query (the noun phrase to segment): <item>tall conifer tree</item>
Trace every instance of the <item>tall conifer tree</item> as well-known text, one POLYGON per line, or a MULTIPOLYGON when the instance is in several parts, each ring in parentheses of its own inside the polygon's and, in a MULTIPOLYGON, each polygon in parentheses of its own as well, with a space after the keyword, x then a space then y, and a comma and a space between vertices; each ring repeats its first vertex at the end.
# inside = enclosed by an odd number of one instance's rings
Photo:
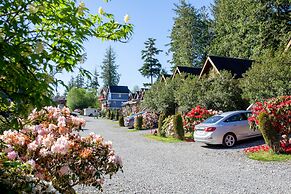
POLYGON ((157 77, 160 73, 161 69, 161 65, 158 59, 155 58, 155 56, 159 54, 163 50, 160 50, 155 47, 155 43, 156 39, 152 38, 148 38, 148 39, 145 43, 145 50, 142 50, 142 59, 144 60, 144 64, 143 65, 139 70, 142 75, 146 77, 150 77, 151 79, 151 84, 153 84, 153 77, 157 77))
POLYGON ((206 53, 206 49, 209 45, 212 38, 212 34, 210 30, 210 20, 204 7, 198 10, 184 0, 180 0, 180 4, 174 4, 175 8, 174 9, 176 16, 172 19, 174 19, 174 24, 170 35, 171 41, 169 44, 170 48, 169 50, 172 54, 172 58, 171 62, 174 70, 177 65, 178 66, 200 67, 205 59, 206 53))
POLYGON ((115 63, 116 55, 111 46, 106 50, 104 61, 103 59, 103 64, 101 67, 102 71, 101 73, 101 77, 103 80, 104 86, 106 87, 110 86, 114 86, 118 85, 120 78, 120 74, 118 74, 117 69, 118 69, 118 65, 115 63))

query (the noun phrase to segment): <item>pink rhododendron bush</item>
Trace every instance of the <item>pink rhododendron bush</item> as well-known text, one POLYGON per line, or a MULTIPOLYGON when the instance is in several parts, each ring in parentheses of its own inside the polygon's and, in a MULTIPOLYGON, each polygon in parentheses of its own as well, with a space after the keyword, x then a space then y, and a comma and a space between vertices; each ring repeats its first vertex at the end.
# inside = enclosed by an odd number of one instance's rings
POLYGON ((84 119, 71 116, 68 108, 59 109, 52 107, 46 107, 39 111, 35 110, 31 113, 20 131, 13 130, 5 131, 0 137, 3 144, 0 149, 1 153, 1 159, 0 166, 2 170, 0 174, 0 181, 18 181, 21 183, 33 182, 30 187, 38 187, 40 183, 48 185, 52 184, 55 189, 62 193, 75 193, 73 186, 80 184, 94 186, 101 190, 105 175, 109 175, 110 177, 122 168, 121 158, 115 154, 110 141, 106 142, 102 137, 93 133, 85 137, 81 137, 78 132, 81 126, 85 125, 84 119), (19 172, 15 173, 14 167, 22 166, 24 168, 17 168, 19 172), (15 174, 19 174, 19 178, 15 178, 15 174))
POLYGON ((142 114, 143 119, 143 123, 142 128, 145 129, 152 129, 156 127, 157 127, 158 121, 158 115, 154 113, 150 112, 146 112, 142 114))

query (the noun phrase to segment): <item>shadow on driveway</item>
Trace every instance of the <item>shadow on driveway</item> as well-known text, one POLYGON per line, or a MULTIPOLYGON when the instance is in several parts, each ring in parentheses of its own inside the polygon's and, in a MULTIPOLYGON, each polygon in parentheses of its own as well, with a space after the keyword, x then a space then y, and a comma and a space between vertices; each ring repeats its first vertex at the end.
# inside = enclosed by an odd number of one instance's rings
POLYGON ((238 141, 236 145, 234 147, 230 148, 226 148, 225 146, 221 145, 206 145, 206 144, 200 147, 203 147, 201 148, 212 149, 227 149, 225 150, 232 149, 242 149, 254 146, 256 146, 260 145, 265 144, 265 142, 263 138, 264 137, 256 137, 254 138, 253 138, 245 140, 238 141))

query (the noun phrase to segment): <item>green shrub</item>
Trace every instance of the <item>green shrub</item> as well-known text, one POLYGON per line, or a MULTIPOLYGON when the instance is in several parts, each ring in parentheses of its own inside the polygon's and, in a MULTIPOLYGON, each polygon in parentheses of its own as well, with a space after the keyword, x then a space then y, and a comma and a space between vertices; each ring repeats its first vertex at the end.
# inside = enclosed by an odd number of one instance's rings
POLYGON ((184 139, 184 135, 183 122, 181 114, 176 114, 178 115, 175 115, 173 122, 174 129, 176 138, 183 140, 184 139))
POLYGON ((275 153, 279 153, 280 151, 280 136, 277 131, 276 131, 272 125, 270 118, 267 113, 263 112, 262 111, 259 115, 258 119, 259 121, 259 130, 260 130, 267 145, 272 148, 272 149, 275 153))
POLYGON ((100 114, 100 118, 101 116, 102 118, 106 117, 106 110, 101 110, 100 114))
POLYGON ((158 126, 158 135, 164 137, 166 136, 165 129, 164 131, 162 125, 163 127, 163 122, 166 117, 164 113, 161 113, 159 117, 158 126))
POLYGON ((106 118, 109 119, 111 118, 111 114, 110 110, 107 110, 106 114, 106 118))
POLYGON ((114 120, 115 116, 115 115, 114 111, 111 111, 110 118, 112 120, 114 120))
POLYGON ((119 119, 119 110, 116 110, 115 116, 115 120, 118 121, 119 119))
POLYGON ((120 127, 124 127, 124 118, 125 117, 121 116, 119 118, 119 125, 120 127))
POLYGON ((143 117, 142 116, 138 116, 135 118, 134 127, 136 130, 141 130, 142 128, 143 121, 143 117))

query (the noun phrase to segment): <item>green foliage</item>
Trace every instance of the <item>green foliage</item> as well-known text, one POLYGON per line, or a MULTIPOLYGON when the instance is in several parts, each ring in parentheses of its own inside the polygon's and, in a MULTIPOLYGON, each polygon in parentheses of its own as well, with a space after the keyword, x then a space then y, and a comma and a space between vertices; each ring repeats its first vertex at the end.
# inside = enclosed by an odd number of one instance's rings
POLYGON ((137 116, 134 121, 134 129, 138 130, 142 130, 143 118, 142 116, 137 116))
POLYGON ((117 122, 119 119, 119 110, 117 109, 115 114, 115 118, 114 118, 117 122))
MULTIPOLYGON (((230 72, 222 71, 219 76, 208 78, 202 78, 199 86, 197 91, 198 101, 197 105, 200 105, 209 109, 227 111, 243 109, 247 108, 247 103, 242 98, 242 92, 238 84, 238 80, 233 78, 230 72)), ((190 86, 193 87, 195 86, 190 86)))
POLYGON ((185 133, 184 130, 183 126, 183 122, 181 114, 177 114, 177 116, 176 114, 173 120, 173 125, 175 133, 176 138, 180 139, 181 140, 185 139, 184 138, 185 133))
POLYGON ((124 118, 125 117, 121 116, 119 118, 119 125, 120 127, 124 127, 125 126, 124 123, 124 118))
MULTIPOLYGON (((36 179, 31 178, 31 182, 27 181, 32 170, 31 169, 27 164, 24 164, 19 161, 12 161, 7 158, 3 152, 1 152, 0 155, 1 174, 0 175, 0 188, 1 192, 10 194, 24 192, 31 193, 33 188, 32 184, 38 184, 36 179)), ((1 141, 1 147, 3 146, 1 141)))
POLYGON ((95 69, 94 72, 93 76, 89 83, 89 86, 88 87, 90 88, 97 94, 99 86, 100 86, 99 83, 98 79, 99 75, 97 69, 95 69))
POLYGON ((244 79, 241 80, 240 85, 243 91, 243 96, 246 98, 251 100, 252 102, 259 101, 270 98, 279 96, 290 95, 291 93, 291 70, 290 66, 291 62, 291 52, 288 53, 278 54, 274 56, 270 54, 265 55, 260 58, 258 58, 256 62, 249 71, 245 72, 244 79))
POLYGON ((187 112, 194 107, 196 107, 199 103, 200 96, 198 96, 199 90, 201 90, 201 88, 203 80, 197 78, 199 77, 195 76, 188 76, 186 79, 181 82, 179 89, 174 92, 174 95, 179 107, 179 111, 186 112, 187 112))
POLYGON ((104 109, 100 111, 100 116, 103 118, 107 117, 106 116, 106 112, 107 114, 106 109, 105 111, 104 109))
POLYGON ((115 116, 115 112, 112 110, 110 113, 110 120, 114 120, 115 116))
POLYGON ((85 91, 87 90, 83 88, 72 88, 69 92, 67 96, 67 105, 72 111, 76 109, 83 109, 89 107, 93 107, 96 105, 97 97, 93 93, 85 91))
POLYGON ((109 119, 111 118, 111 112, 112 111, 108 110, 106 112, 106 118, 109 119))
POLYGON ((79 73, 76 77, 75 80, 75 87, 80 88, 84 88, 85 86, 85 80, 83 76, 79 73))
POLYGON ((259 123, 259 129, 261 132, 266 143, 275 153, 279 153, 280 149, 280 136, 277 131, 276 131, 272 125, 270 118, 268 114, 264 112, 261 112, 259 115, 258 119, 259 123))
POLYGON ((275 51, 286 46, 290 38, 290 0, 284 0, 255 1, 247 0, 216 0, 214 4, 213 11, 214 18, 213 29, 215 36, 210 48, 210 53, 214 55, 227 56, 231 57, 252 58, 256 56, 259 56, 267 51, 275 51))
POLYGON ((175 109, 177 108, 177 104, 174 95, 175 91, 179 88, 181 81, 180 77, 178 77, 174 79, 168 79, 166 83, 162 82, 156 82, 151 88, 151 89, 146 92, 142 104, 142 106, 147 108, 153 111, 154 112, 161 112, 165 113, 166 116, 175 114, 175 109))
POLYGON ((151 84, 153 84, 153 77, 157 77, 160 73, 161 69, 161 65, 158 59, 155 58, 155 56, 159 54, 163 50, 160 50, 155 47, 155 43, 156 39, 151 38, 147 38, 149 39, 145 42, 145 50, 142 50, 142 59, 144 60, 144 64, 143 65, 139 70, 139 71, 143 76, 152 78, 151 79, 151 84))
POLYGON ((158 126, 158 135, 164 137, 166 136, 166 132, 163 130, 162 125, 163 127, 163 122, 166 117, 164 113, 161 113, 159 117, 158 126))
POLYGON ((206 12, 205 6, 198 10, 194 8, 191 4, 188 4, 185 0, 181 0, 179 5, 175 4, 175 9, 176 17, 174 17, 174 24, 172 28, 170 36, 171 40, 169 45, 170 47, 169 51, 172 52, 173 56, 171 63, 174 64, 173 70, 177 66, 194 66, 198 67, 202 65, 204 59, 206 54, 206 48, 209 46, 213 36, 209 28, 210 26, 210 20, 206 12))
POLYGON ((238 80, 233 78, 230 72, 221 71, 221 74, 213 77, 203 77, 199 80, 198 77, 188 77, 181 82, 179 89, 175 90, 174 96, 179 106, 179 110, 185 112, 189 111, 192 108, 200 105, 209 109, 228 111, 228 110, 245 109, 247 105, 246 101, 242 99, 241 94, 241 90, 238 84, 238 80))
POLYGON ((116 55, 111 46, 106 50, 105 56, 103 60, 103 65, 101 65, 102 72, 101 73, 101 77, 103 80, 104 87, 113 86, 114 86, 118 85, 120 78, 120 74, 118 74, 117 70, 119 65, 115 64, 116 55))
MULTIPOLYGON (((1 91, 0 98, 12 100, 15 104, 17 111, 15 116, 26 116, 34 107, 39 108, 50 104, 55 85, 63 82, 57 79, 53 76, 63 70, 70 72, 73 71, 77 64, 82 63, 85 59, 85 55, 83 46, 83 42, 90 37, 95 37, 104 40, 126 40, 132 32, 132 24, 118 24, 114 19, 113 14, 104 13, 102 16, 97 14, 90 14, 88 9, 82 3, 78 4, 73 0, 49 0, 45 1, 39 0, 19 0, 15 1, 1 1, 0 6, 0 76, 0 85, 1 91)), ((88 71, 82 70, 85 75, 88 71)), ((4 112, 2 116, 8 117, 4 112)))

